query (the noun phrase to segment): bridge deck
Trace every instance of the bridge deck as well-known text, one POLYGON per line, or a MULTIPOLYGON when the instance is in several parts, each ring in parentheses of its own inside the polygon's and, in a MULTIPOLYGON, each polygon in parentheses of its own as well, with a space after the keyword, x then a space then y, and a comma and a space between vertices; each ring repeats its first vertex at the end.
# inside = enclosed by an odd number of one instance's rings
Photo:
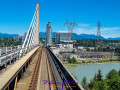
POLYGON ((8 71, 7 69, 4 73, 0 74, 0 90, 5 86, 16 73, 22 66, 23 64, 24 66, 24 64, 29 58, 39 47, 37 47, 31 51, 23 57, 17 62, 10 67, 8 71))

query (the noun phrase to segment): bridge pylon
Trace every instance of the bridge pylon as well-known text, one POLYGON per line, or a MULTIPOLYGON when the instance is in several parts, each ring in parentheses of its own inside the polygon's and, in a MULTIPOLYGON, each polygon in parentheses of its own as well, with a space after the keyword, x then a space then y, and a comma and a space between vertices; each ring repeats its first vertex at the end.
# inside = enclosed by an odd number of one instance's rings
POLYGON ((36 38, 36 45, 40 44, 39 43, 39 3, 36 3, 36 18, 37 16, 36 23, 36 29, 37 33, 36 38))
POLYGON ((22 48, 25 49, 20 51, 20 57, 23 52, 25 53, 31 50, 37 46, 39 45, 39 3, 36 3, 36 9, 34 14, 30 25, 26 36, 25 37, 22 47, 22 48))

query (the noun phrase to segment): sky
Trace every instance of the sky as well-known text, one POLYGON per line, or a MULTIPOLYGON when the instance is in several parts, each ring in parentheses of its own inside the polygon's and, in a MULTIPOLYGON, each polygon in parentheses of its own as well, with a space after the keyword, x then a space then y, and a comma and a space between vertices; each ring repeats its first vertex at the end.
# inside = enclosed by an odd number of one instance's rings
POLYGON ((65 27, 64 23, 66 22, 66 19, 68 19, 68 21, 73 22, 75 18, 75 20, 78 25, 76 25, 73 31, 74 33, 81 34, 97 34, 97 25, 98 20, 100 20, 100 21, 103 26, 101 26, 101 35, 106 38, 110 37, 114 38, 116 37, 120 37, 120 0, 0 0, 0 33, 19 34, 23 35, 25 31, 26 32, 27 32, 31 22, 33 15, 35 11, 36 6, 36 2, 39 2, 40 4, 40 27, 39 25, 40 30, 38 31, 43 32, 47 31, 46 30, 46 23, 51 21, 53 33, 54 32, 59 31, 63 31, 68 30, 66 25, 65 27))

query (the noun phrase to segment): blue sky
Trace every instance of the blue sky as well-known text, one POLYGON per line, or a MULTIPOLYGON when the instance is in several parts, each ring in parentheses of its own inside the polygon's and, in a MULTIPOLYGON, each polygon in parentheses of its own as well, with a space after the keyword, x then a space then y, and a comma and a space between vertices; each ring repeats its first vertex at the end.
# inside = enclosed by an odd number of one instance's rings
POLYGON ((20 34, 22 35, 27 31, 32 19, 33 15, 35 11, 35 3, 38 2, 40 3, 40 32, 45 32, 46 30, 46 23, 51 21, 52 25, 53 32, 67 30, 67 27, 63 25, 67 18, 69 21, 73 21, 75 19, 78 24, 74 29, 74 32, 78 34, 84 33, 89 34, 96 34, 97 32, 97 27, 93 26, 96 25, 98 20, 102 21, 100 22, 105 26, 101 27, 101 32, 102 36, 107 37, 105 38, 112 37, 120 37, 120 0, 0 0, 0 32, 3 33, 16 34, 20 34))

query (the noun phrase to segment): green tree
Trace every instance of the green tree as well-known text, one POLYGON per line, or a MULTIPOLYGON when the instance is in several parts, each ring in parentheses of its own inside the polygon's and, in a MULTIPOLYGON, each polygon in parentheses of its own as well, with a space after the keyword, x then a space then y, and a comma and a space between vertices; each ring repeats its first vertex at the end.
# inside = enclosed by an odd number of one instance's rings
POLYGON ((68 63, 72 63, 70 57, 67 57, 67 59, 68 63))
POLYGON ((86 51, 90 51, 90 48, 86 48, 86 51))
POLYGON ((118 72, 114 69, 113 69, 107 74, 106 78, 109 79, 111 79, 118 75, 118 72))
POLYGON ((71 60, 72 63, 77 63, 76 59, 73 57, 71 60))
POLYGON ((76 60, 73 56, 72 60, 70 57, 67 57, 68 64, 69 63, 73 63, 73 64, 78 62, 76 60))
POLYGON ((102 75, 100 68, 98 71, 97 77, 97 81, 101 81, 103 76, 102 75))
POLYGON ((109 80, 108 81, 108 87, 109 85, 108 89, 113 90, 120 90, 120 77, 118 75, 114 75, 114 78, 112 78, 109 80))
POLYGON ((87 90, 87 81, 86 77, 83 77, 81 84, 85 90, 87 90))
POLYGON ((89 85, 88 83, 88 88, 91 90, 95 87, 95 85, 96 81, 93 79, 91 79, 89 85))
POLYGON ((118 73, 120 77, 120 68, 118 72, 118 73))
POLYGON ((95 72, 94 79, 93 77, 94 81, 97 81, 97 76, 95 72))
POLYGON ((99 82, 95 83, 95 88, 94 86, 95 90, 107 90, 107 84, 103 81, 97 81, 99 82))

